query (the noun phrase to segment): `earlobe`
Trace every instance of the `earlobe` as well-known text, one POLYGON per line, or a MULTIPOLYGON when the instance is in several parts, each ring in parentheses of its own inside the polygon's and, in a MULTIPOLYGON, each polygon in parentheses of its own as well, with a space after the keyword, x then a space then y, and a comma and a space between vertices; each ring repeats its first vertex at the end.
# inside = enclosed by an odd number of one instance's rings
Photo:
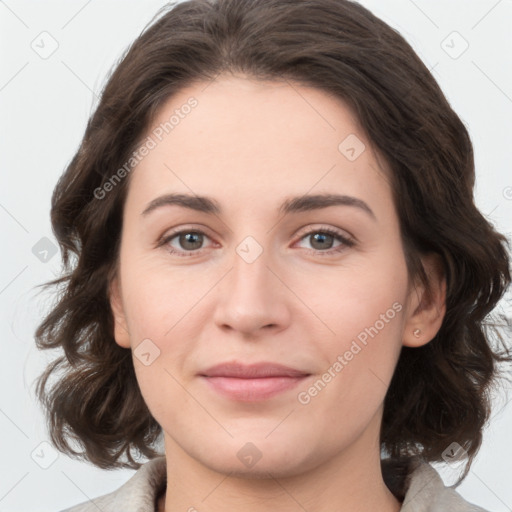
POLYGON ((426 273, 429 285, 428 291, 423 284, 416 287, 411 291, 409 298, 409 315, 404 324, 403 341, 403 346, 414 347, 418 347, 429 343, 436 335, 441 327, 446 311, 446 280, 441 257, 434 252, 422 257, 422 263, 426 273))
POLYGON ((118 278, 116 277, 112 279, 109 288, 109 299, 114 322, 114 337, 117 344, 124 348, 130 348, 130 339, 124 309, 121 298, 120 288, 118 278))

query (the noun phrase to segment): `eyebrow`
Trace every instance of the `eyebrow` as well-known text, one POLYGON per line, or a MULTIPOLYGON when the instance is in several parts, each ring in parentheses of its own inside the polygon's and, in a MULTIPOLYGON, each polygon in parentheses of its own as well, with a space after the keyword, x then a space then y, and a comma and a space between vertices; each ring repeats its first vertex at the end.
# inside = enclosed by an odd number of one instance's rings
MULTIPOLYGON (((358 208, 365 212, 374 220, 376 220, 376 216, 367 203, 362 200, 352 196, 333 194, 316 194, 288 198, 283 203, 279 209, 279 213, 285 214, 323 209, 332 206, 348 206, 358 208)), ((205 196, 197 196, 185 194, 167 194, 158 197, 151 201, 146 207, 141 215, 146 216, 151 212, 159 208, 170 205, 176 205, 193 210, 209 214, 219 215, 223 212, 220 204, 212 198, 205 196)))

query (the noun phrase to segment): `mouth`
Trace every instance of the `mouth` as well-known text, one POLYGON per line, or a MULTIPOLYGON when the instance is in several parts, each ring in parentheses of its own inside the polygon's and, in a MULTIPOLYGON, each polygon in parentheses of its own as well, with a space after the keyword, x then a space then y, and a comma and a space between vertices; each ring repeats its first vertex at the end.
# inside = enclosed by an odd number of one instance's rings
POLYGON ((274 363, 260 363, 248 365, 233 362, 231 363, 223 363, 198 374, 213 391, 232 400, 249 402, 266 400, 295 387, 312 374, 301 370, 274 363))

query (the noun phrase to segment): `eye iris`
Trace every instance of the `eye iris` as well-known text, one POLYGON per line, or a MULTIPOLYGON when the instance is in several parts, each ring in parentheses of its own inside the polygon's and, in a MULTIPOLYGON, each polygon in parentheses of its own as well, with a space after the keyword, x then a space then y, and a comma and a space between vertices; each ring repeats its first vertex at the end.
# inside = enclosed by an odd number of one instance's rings
POLYGON ((333 237, 334 236, 327 234, 322 233, 318 233, 311 236, 314 242, 312 245, 316 249, 324 249, 329 245, 329 241, 332 245, 333 237), (321 242, 319 247, 315 247, 316 242, 317 242, 321 242), (327 244, 325 243, 327 240, 327 244))
POLYGON ((188 233, 180 235, 179 241, 181 246, 186 249, 190 249, 191 250, 200 248, 202 243, 202 234, 193 232, 192 233, 188 233), (187 244, 192 244, 193 247, 185 245, 187 244))

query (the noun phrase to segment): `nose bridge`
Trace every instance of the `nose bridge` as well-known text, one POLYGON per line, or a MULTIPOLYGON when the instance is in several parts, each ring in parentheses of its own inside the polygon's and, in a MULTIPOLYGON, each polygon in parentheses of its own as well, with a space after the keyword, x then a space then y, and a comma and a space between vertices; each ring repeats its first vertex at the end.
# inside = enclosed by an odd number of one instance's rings
POLYGON ((287 309, 283 295, 282 285, 270 269, 271 263, 270 253, 254 237, 246 237, 235 249, 232 260, 231 270, 221 284, 220 293, 217 304, 215 318, 218 325, 228 325, 234 329, 247 332, 256 330, 267 325, 280 325, 286 322, 287 314, 287 309))
POLYGON ((231 276, 235 289, 239 292, 247 289, 252 295, 255 291, 264 292, 272 275, 268 268, 269 258, 270 255, 268 251, 263 249, 263 247, 251 237, 248 237, 236 247, 233 262, 231 276))

